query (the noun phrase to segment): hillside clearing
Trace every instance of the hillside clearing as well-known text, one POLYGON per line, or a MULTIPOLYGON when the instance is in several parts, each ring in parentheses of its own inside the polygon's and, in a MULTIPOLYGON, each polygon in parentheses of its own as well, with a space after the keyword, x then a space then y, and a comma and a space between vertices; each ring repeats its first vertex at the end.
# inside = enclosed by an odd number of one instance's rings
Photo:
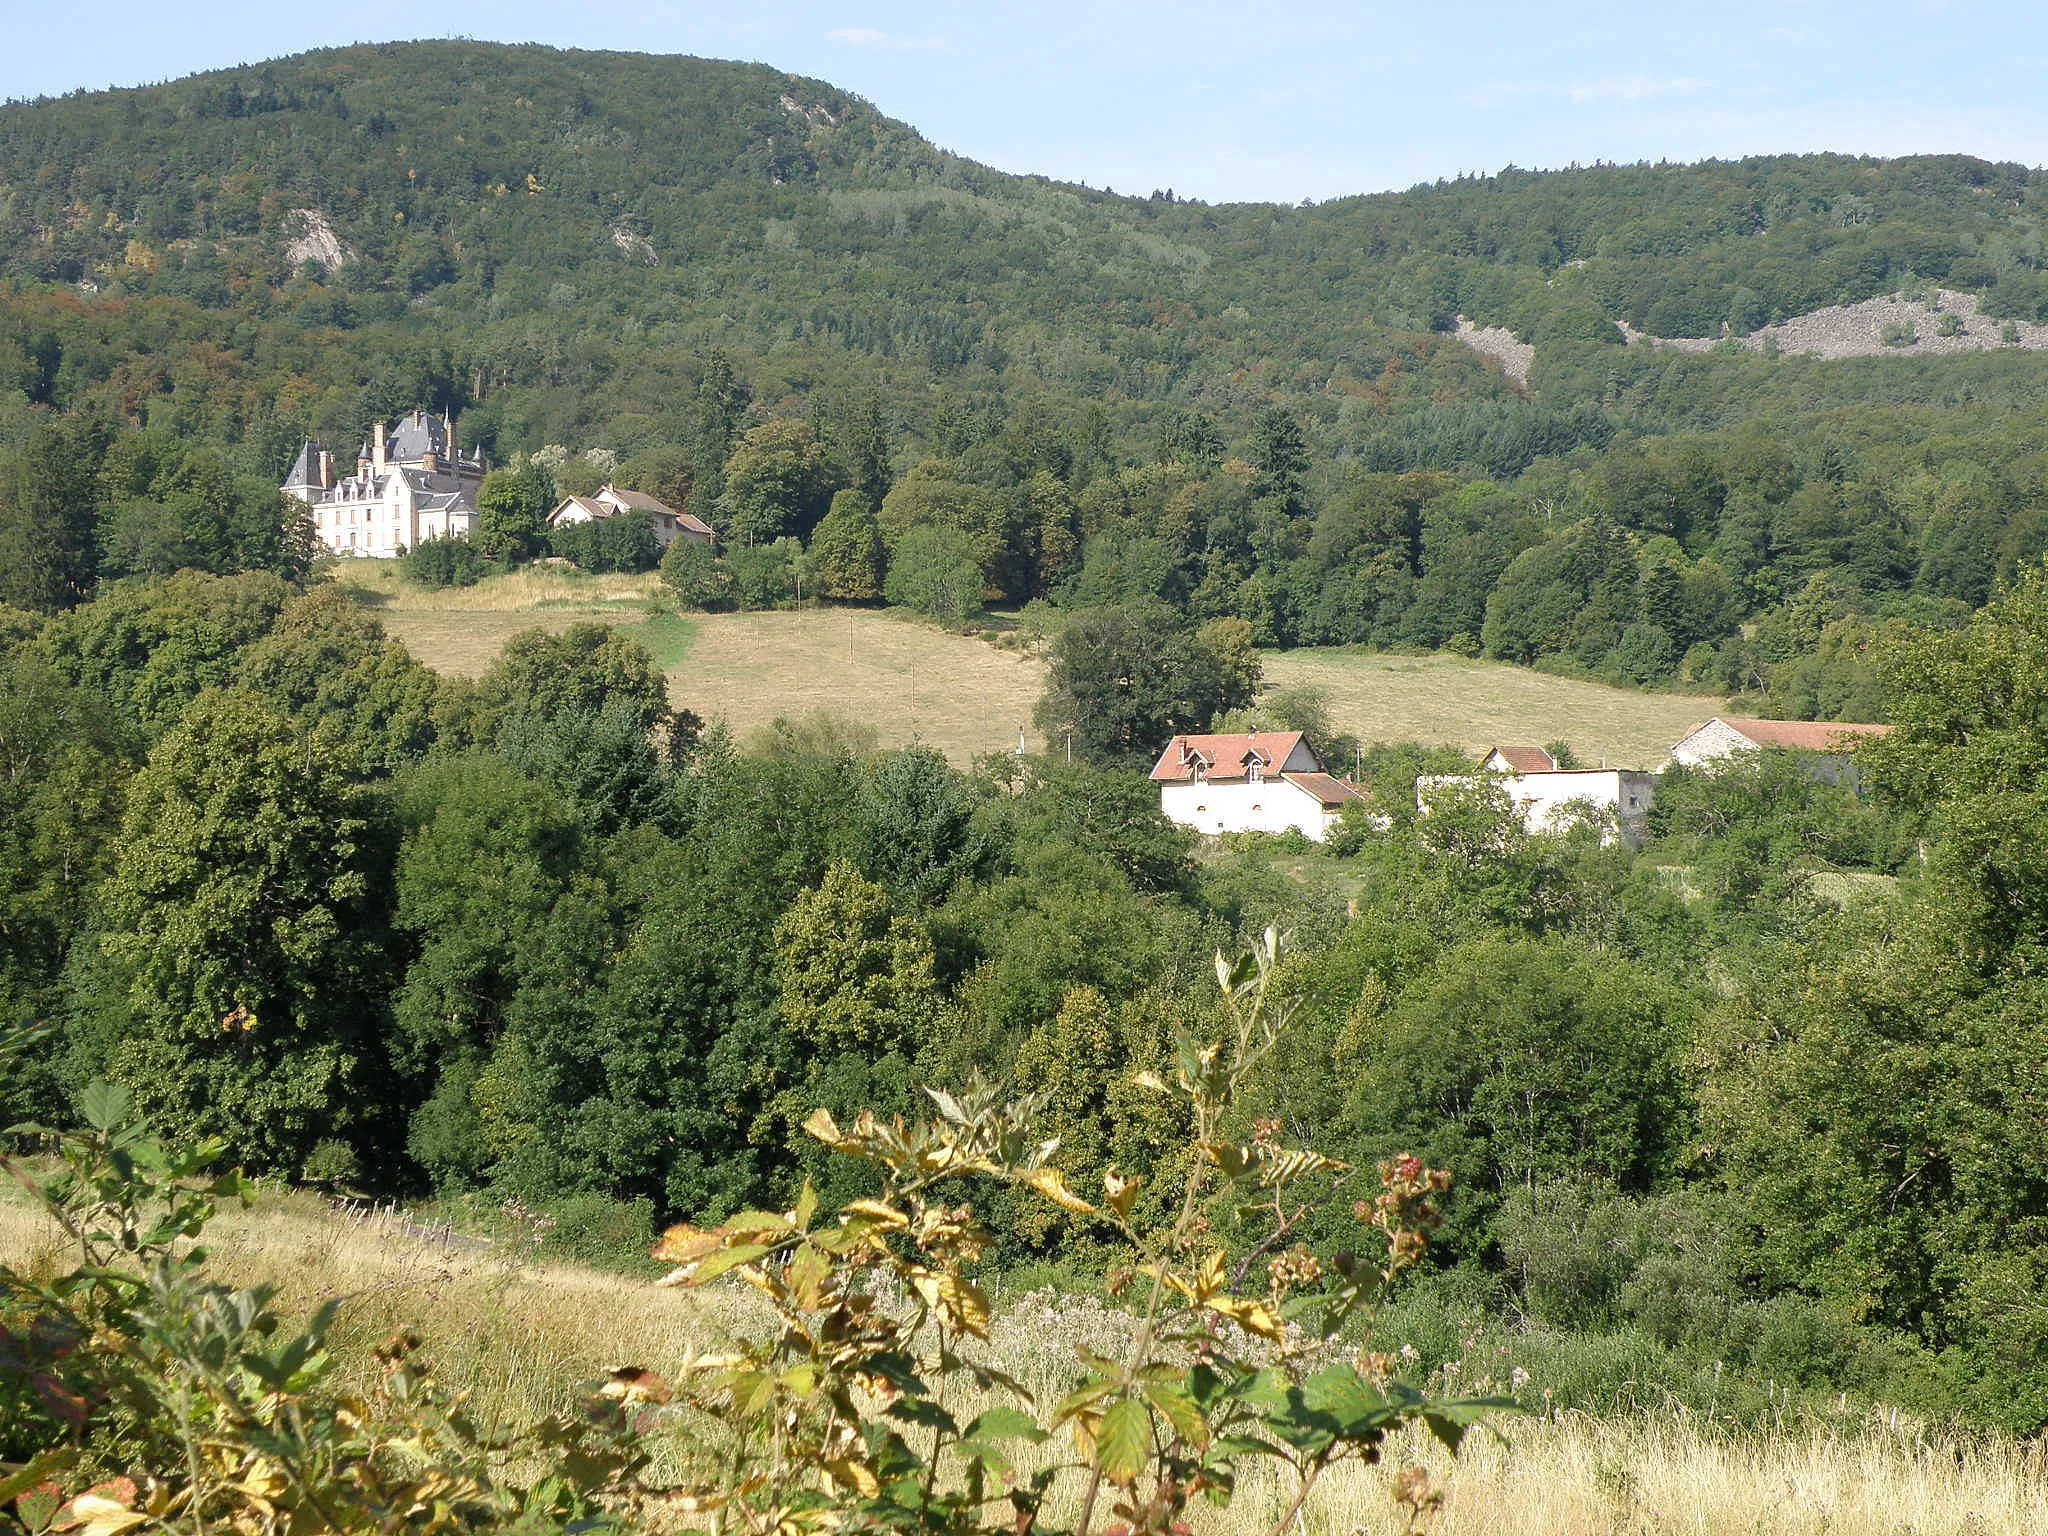
POLYGON ((1565 739, 1585 764, 1650 769, 1662 767, 1671 745, 1693 727, 1727 707, 1725 700, 1709 696, 1646 693, 1546 674, 1524 668, 1445 655, 1405 656, 1348 649, 1305 649, 1264 655, 1265 677, 1276 688, 1314 687, 1328 694, 1334 725, 1368 742, 1414 741, 1450 745, 1478 754, 1492 744, 1544 744, 1565 739))
POLYGON ((1029 722, 1043 685, 1043 664, 1033 659, 896 614, 848 609, 825 609, 802 612, 763 612, 696 616, 696 634, 682 666, 670 672, 671 699, 709 719, 722 718, 737 731, 822 711, 842 715, 873 727, 884 747, 923 742, 964 768, 978 754, 1015 750, 1021 730, 1031 751, 1042 744, 1029 722))
MULTIPOLYGON (((578 621, 610 622, 643 642, 668 674, 672 701, 744 733, 774 720, 827 711, 873 726, 883 747, 923 741, 963 768, 979 754, 1015 749, 1021 728, 1032 751, 1045 744, 1029 723, 1045 678, 1043 661, 889 611, 836 608, 679 616, 659 610, 661 588, 653 576, 594 577, 561 569, 530 568, 462 589, 428 590, 403 584, 391 562, 353 561, 336 574, 396 639, 437 671, 469 677, 485 671, 511 636, 534 626, 557 632, 578 621)), ((1345 647, 1265 652, 1265 679, 1275 688, 1315 687, 1328 695, 1335 727, 1369 741, 1420 741, 1478 752, 1493 744, 1569 741, 1586 763, 1655 768, 1683 733, 1727 706, 1720 698, 1640 692, 1450 655, 1402 656, 1345 647)))
MULTIPOLYGON (((1872 1414, 1859 1429, 1740 1431, 1662 1412, 1608 1420, 1569 1413, 1498 1421, 1504 1435, 1473 1434, 1456 1464, 1418 1436, 1394 1443, 1380 1468, 1347 1467, 1324 1482, 1309 1507, 1306 1530, 1392 1536, 1405 1528, 1388 1490, 1395 1469, 1421 1462, 1445 1493, 1445 1507, 1429 1528, 1440 1536, 1629 1536, 1682 1531, 1697 1536, 1897 1536, 1960 1536, 2048 1529, 2048 1494, 2036 1452, 2016 1443, 1951 1438, 1872 1414)), ((643 1364, 673 1379, 694 1352, 717 1349, 761 1324, 761 1308, 736 1280, 688 1293, 568 1264, 520 1263, 508 1253, 452 1251, 339 1218, 312 1195, 268 1195, 249 1211, 226 1209, 207 1230, 215 1272, 228 1284, 275 1283, 284 1312, 301 1317, 332 1296, 348 1296, 334 1338, 344 1384, 367 1386, 370 1344, 401 1328, 419 1334, 423 1358, 445 1382, 466 1390, 479 1423, 510 1427, 570 1408, 576 1386, 621 1363, 643 1364)), ((1130 1319, 1097 1303, 1036 1293, 1000 1305, 991 1344, 1000 1361, 1048 1404, 1071 1382, 1075 1345, 1114 1352, 1130 1319)), ((1270 1528, 1290 1493, 1256 1460, 1227 1510, 1196 1507, 1195 1536, 1253 1536, 1270 1528)), ((0 1191, 0 1261, 32 1267, 55 1256, 58 1235, 10 1184, 0 1191)), ((674 1421, 654 1428, 655 1475, 671 1475, 677 1461, 664 1441, 687 1427, 674 1421)))

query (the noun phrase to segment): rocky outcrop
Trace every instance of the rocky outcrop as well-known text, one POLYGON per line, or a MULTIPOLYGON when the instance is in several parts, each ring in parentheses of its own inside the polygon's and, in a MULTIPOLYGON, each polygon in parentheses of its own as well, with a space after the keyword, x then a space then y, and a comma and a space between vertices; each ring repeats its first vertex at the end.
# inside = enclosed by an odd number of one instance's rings
POLYGON ((353 257, 322 212, 316 209, 294 209, 287 215, 285 226, 286 237, 285 256, 294 268, 310 261, 330 277, 353 257))

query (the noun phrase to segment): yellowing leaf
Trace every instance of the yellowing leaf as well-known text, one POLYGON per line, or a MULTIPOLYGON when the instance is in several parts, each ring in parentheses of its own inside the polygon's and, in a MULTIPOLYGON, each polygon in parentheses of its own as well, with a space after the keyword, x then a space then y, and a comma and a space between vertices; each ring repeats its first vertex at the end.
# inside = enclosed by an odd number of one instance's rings
POLYGON ((689 1264, 697 1262, 719 1246, 718 1235, 681 1222, 666 1229, 650 1254, 656 1260, 676 1264, 689 1264))
POLYGON ((1264 1303, 1254 1300, 1233 1298, 1225 1296, 1212 1296, 1205 1299, 1205 1305, 1211 1310, 1235 1322, 1248 1331, 1260 1337, 1276 1342, 1282 1339, 1283 1331, 1279 1320, 1264 1303))
POLYGON ((990 1308, 987 1298, 973 1283, 955 1273, 948 1272, 941 1277, 940 1296, 943 1309, 956 1327, 972 1336, 987 1340, 990 1308))
POLYGON ((1141 1176, 1121 1176, 1113 1167, 1105 1172, 1103 1179, 1107 1201, 1120 1217, 1128 1220, 1143 1181, 1141 1176))
POLYGON ((1063 1208, 1078 1214, 1094 1214, 1096 1208, 1073 1192, 1059 1171, 1051 1168, 1042 1167, 1033 1169, 1023 1177, 1023 1182, 1063 1208))
POLYGON ((862 1462, 849 1457, 825 1462, 825 1469, 832 1478, 841 1485, 869 1498, 877 1497, 880 1492, 880 1484, 873 1471, 862 1462))
POLYGON ((742 1244, 731 1247, 719 1249, 695 1265, 689 1283, 702 1284, 738 1266, 751 1263, 767 1254, 770 1250, 765 1244, 742 1244))
POLYGON ((1188 1445, 1198 1450, 1206 1449, 1209 1441, 1209 1428, 1206 1417, 1187 1387, 1179 1379, 1169 1378, 1140 1384, 1145 1397, 1171 1424, 1177 1436, 1188 1445))
POLYGON ((803 1128, 807 1134, 829 1146, 837 1146, 844 1138, 829 1110, 821 1107, 812 1112, 803 1123, 803 1128))
POLYGON ((860 1199, 852 1202, 842 1208, 841 1214, 843 1219, 858 1219, 867 1221, 891 1230, 908 1226, 908 1218, 904 1213, 881 1201, 872 1199, 860 1199))
POLYGON ((1095 1434, 1096 1462, 1107 1480, 1122 1487, 1135 1483, 1150 1458, 1151 1442, 1149 1413, 1141 1401, 1127 1398, 1111 1406, 1104 1414, 1095 1434))

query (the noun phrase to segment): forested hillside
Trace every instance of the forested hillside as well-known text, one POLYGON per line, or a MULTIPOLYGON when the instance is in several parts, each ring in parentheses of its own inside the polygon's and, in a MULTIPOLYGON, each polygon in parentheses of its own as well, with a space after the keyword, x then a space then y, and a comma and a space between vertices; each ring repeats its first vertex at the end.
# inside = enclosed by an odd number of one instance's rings
MULTIPOLYGON (((2040 320, 2048 180, 1980 161, 1822 158, 1501 174, 1312 208, 1212 207, 1007 177, 947 156, 844 92, 749 65, 434 42, 337 50, 163 86, 0 107, 0 1120, 55 1125, 96 1174, 63 1185, 90 1248, 108 1201, 188 1200, 134 1174, 141 1127, 286 1181, 429 1201, 617 1253, 665 1222, 737 1220, 722 1258, 779 1275, 821 1209, 875 1192, 878 1166, 959 1169, 934 1137, 992 1137, 962 1208, 919 1205, 916 1239, 948 1254, 905 1284, 975 1332, 971 1273, 1101 1276, 1127 1297, 1126 1238, 1213 1320, 1266 1320, 1323 1284, 1358 1300, 1362 1230, 1419 1283, 1385 1319, 1371 1393, 1484 1354, 1531 1407, 1676 1404, 1708 1424, 1888 1406, 2029 1435, 2048 1423, 2048 1182, 2040 973, 2048 916, 2046 356, 2025 348, 1836 360, 1624 345, 1621 326, 1694 339, 1884 292, 1969 291, 1991 315, 2040 320), (703 518, 719 542, 675 541, 632 609, 651 645, 688 639, 673 610, 885 603, 1046 656, 1038 726, 1067 752, 950 764, 927 746, 877 751, 872 721, 782 717, 742 740, 699 717, 687 668, 598 623, 528 630, 446 677, 385 633, 368 587, 331 580, 282 474, 308 435, 338 452, 415 406, 453 416, 461 446, 489 456, 472 535, 413 548, 383 579, 452 586, 543 556, 605 572, 653 564, 651 522, 547 529, 554 499, 614 481, 703 518), (1341 734, 1314 690, 1262 689, 1264 652, 1309 644, 1440 650, 1633 685, 1743 695, 1760 713, 1894 722, 1843 775, 1781 752, 1659 784, 1646 848, 1529 832, 1493 787, 1416 802, 1417 778, 1470 767, 1440 747, 1341 734), (1169 734, 1217 722, 1299 729, 1372 792, 1328 841, 1197 838, 1164 820, 1140 768, 1169 734), (1528 381, 1511 380, 1451 330, 1460 314, 1534 344, 1528 381), (1252 993, 1271 1036, 1194 1044, 1252 993), (952 1129, 880 1129, 934 1104, 952 1129), (1007 1085, 927 1102, 983 1071, 1007 1085)), ((115 1470, 123 1432, 175 1417, 45 1394, 0 1421, 9 1458, 87 1442, 115 1470)), ((1107 1386, 1084 1455, 1207 1436, 1152 1375, 1107 1386)), ((4 1271, 0 1326, 68 1352, 53 1284, 4 1271)), ((903 1257, 909 1218, 874 1205, 830 1239, 903 1257)), ((131 1251, 166 1263, 202 1220, 184 1205, 131 1251)), ((789 1285, 867 1303, 866 1281, 790 1261, 789 1285)), ((93 1337, 129 1337, 130 1290, 93 1337)))
MULTIPOLYGON (((0 444, 0 536, 13 551, 0 594, 33 608, 77 600, 97 579, 178 567, 288 569, 289 554, 215 536, 265 497, 304 435, 342 444, 415 405, 459 414, 462 436, 500 462, 556 444, 685 503, 740 545, 810 538, 835 488, 859 491, 891 555, 911 525, 944 522, 967 534, 993 600, 1164 601, 1195 620, 1244 617, 1261 643, 1443 645, 1624 680, 1758 693, 1780 714, 1868 715, 1876 698, 1855 658, 1887 623, 1953 620, 2048 544, 2035 430, 2048 364, 2024 351, 1833 361, 1625 348, 1618 321, 1658 335, 1709 336, 1888 291, 1966 290, 1992 315, 2042 316, 2041 176, 1953 156, 1882 162, 1823 156, 1501 174, 1297 209, 1127 197, 993 172, 945 154, 845 92, 758 66, 449 42, 344 49, 152 87, 0 108, 0 444), (1537 350, 1525 388, 1453 337, 1453 315, 1511 326, 1537 350), (70 527, 50 507, 49 476, 72 477, 70 527)), ((742 584, 744 601, 776 600, 774 571, 742 584)), ((853 578, 847 596, 881 595, 880 569, 853 578)))

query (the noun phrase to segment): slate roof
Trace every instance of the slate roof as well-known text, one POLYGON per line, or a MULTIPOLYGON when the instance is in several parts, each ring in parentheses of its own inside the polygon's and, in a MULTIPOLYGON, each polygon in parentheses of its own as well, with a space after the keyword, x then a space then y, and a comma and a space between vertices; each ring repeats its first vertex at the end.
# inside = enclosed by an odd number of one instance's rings
POLYGON ((1150 778, 1157 782, 1194 782, 1194 767, 1198 759, 1205 772, 1217 778, 1243 777, 1248 760, 1256 756, 1264 770, 1271 770, 1286 762, 1302 741, 1301 732, 1258 732, 1234 734, 1189 734, 1172 737, 1151 771, 1150 778))
POLYGON ((1757 746, 1838 754, 1846 752, 1859 740, 1888 734, 1892 729, 1890 725, 1831 722, 1780 721, 1745 717, 1716 717, 1757 746))
POLYGON ((448 430, 446 420, 415 409, 410 415, 401 419, 387 439, 387 460, 399 463, 418 462, 431 452, 445 460, 448 455, 448 430))
POLYGON ((316 486, 319 482, 319 457, 325 450, 321 443, 309 439, 304 442, 283 485, 288 486, 316 486))

